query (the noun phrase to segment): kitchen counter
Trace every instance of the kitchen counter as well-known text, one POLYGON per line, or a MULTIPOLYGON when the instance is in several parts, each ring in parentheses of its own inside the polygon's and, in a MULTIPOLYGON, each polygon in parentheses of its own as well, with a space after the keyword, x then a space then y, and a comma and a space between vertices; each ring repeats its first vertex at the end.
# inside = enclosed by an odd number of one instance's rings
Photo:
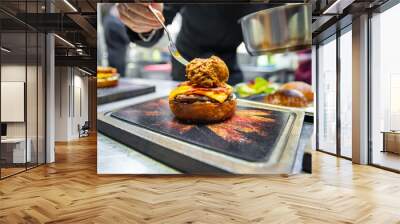
MULTIPOLYGON (((98 144, 98 172, 101 174, 117 173, 126 174, 126 173, 133 174, 153 173, 162 174, 175 174, 179 172, 139 152, 134 149, 122 144, 99 133, 98 144)), ((133 98, 110 103, 98 106, 98 113, 102 114, 102 113, 125 107, 139 101, 144 101, 158 97, 166 96, 170 91, 170 89, 175 87, 178 83, 173 81, 159 80, 132 79, 129 81, 139 84, 152 84, 156 86, 156 92, 133 98)), ((302 168, 303 160, 303 153, 305 148, 310 148, 310 137, 313 131, 312 124, 304 124, 299 145, 302 148, 296 156, 295 173, 300 172, 302 168)), ((310 170, 311 168, 306 169, 310 170)))
POLYGON ((97 137, 97 156, 98 160, 97 169, 97 173, 102 174, 144 174, 142 173, 151 174, 179 174, 180 172, 164 165, 154 160, 149 157, 138 152, 129 147, 119 143, 116 141, 98 132, 97 137))

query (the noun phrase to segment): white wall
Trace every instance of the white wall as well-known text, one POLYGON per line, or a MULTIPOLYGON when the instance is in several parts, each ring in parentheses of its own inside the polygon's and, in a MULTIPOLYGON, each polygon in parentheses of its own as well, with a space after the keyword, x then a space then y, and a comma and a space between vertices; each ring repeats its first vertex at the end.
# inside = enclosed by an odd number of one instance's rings
POLYGON ((88 81, 87 77, 84 77, 82 72, 81 72, 75 68, 67 67, 56 67, 56 82, 55 105, 55 112, 56 126, 55 141, 68 141, 79 138, 78 125, 83 125, 88 119, 88 81))
POLYGON ((69 136, 68 135, 69 130, 68 120, 69 112, 68 110, 69 106, 68 102, 69 98, 68 93, 68 88, 69 80, 68 71, 69 71, 67 67, 56 67, 55 70, 55 128, 55 141, 68 141, 69 136))
MULTIPOLYGON (((74 93, 75 105, 74 110, 75 110, 73 122, 73 127, 77 127, 78 124, 83 125, 85 121, 88 121, 88 78, 81 75, 83 73, 79 73, 80 75, 75 75, 74 78, 74 93)), ((76 136, 79 134, 77 128, 73 128, 73 135, 76 136)))

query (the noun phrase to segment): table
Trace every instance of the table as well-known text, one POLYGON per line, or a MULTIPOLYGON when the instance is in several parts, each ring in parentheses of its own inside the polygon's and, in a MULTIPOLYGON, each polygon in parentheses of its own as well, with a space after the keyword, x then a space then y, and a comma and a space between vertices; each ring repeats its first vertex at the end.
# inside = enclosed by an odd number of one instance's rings
POLYGON ((400 131, 384 131, 380 132, 383 133, 383 148, 382 152, 390 152, 398 154, 400 154, 400 131))
POLYGON ((6 159, 6 163, 21 163, 30 162, 31 160, 31 148, 32 142, 30 138, 24 139, 26 138, 4 138, 6 139, 1 139, 1 147, 2 153, 1 151, 2 159, 6 159), (27 147, 24 146, 27 142, 27 147), (26 147, 26 152, 25 154, 25 149, 26 147))

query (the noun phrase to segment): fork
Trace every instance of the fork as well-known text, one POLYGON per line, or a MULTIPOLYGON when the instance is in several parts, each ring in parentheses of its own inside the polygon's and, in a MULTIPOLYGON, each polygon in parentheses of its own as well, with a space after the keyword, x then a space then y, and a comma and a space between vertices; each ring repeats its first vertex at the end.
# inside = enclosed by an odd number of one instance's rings
POLYGON ((161 25, 162 25, 164 30, 167 34, 167 36, 169 40, 168 48, 170 52, 171 55, 178 61, 182 64, 186 66, 189 62, 184 58, 182 56, 177 49, 175 43, 174 43, 170 34, 168 30, 165 25, 160 18, 159 18, 154 9, 151 5, 148 5, 148 8, 151 12, 156 18, 161 25))

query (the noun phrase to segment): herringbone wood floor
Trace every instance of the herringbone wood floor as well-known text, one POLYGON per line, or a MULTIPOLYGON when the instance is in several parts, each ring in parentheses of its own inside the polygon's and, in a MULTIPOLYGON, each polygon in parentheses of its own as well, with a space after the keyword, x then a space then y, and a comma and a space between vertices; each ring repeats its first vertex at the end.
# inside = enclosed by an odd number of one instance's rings
POLYGON ((327 223, 400 223, 400 175, 367 166, 352 165, 349 161, 316 152, 313 158, 314 173, 310 175, 299 175, 291 177, 264 176, 217 177, 117 176, 97 176, 96 171, 96 140, 94 136, 68 144, 58 144, 55 164, 40 167, 10 178, 0 181, 0 223, 165 223, 327 223))

